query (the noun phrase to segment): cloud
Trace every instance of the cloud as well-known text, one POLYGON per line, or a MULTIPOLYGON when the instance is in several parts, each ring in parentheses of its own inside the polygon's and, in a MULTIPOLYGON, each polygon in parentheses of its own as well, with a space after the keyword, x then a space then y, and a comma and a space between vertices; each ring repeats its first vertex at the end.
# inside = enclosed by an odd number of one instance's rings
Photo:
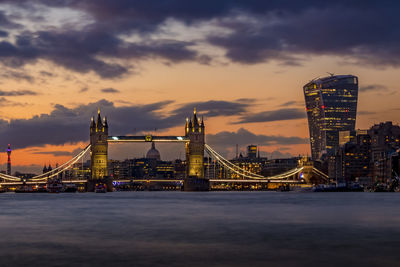
POLYGON ((120 93, 120 91, 116 89, 112 88, 105 88, 100 90, 102 91, 100 92, 107 93, 120 93))
POLYGON ((35 78, 32 76, 28 74, 23 71, 16 71, 4 68, 2 69, 0 69, 1 70, 0 77, 4 79, 12 79, 17 81, 21 81, 22 80, 27 82, 32 83, 35 81, 35 78))
POLYGON ((288 152, 283 152, 280 150, 275 150, 271 152, 267 152, 267 157, 270 159, 278 159, 289 158, 294 157, 294 155, 288 152))
POLYGON ((357 111, 357 115, 373 115, 377 114, 377 112, 367 111, 357 111))
POLYGON ((236 124, 245 123, 268 122, 274 121, 291 120, 299 119, 307 117, 303 109, 287 108, 281 108, 283 109, 279 109, 270 111, 266 111, 253 114, 246 114, 241 116, 239 120, 239 121, 233 123, 236 124))
POLYGON ((378 84, 374 84, 374 85, 361 86, 359 89, 360 92, 381 92, 385 91, 385 92, 389 90, 386 86, 378 84))
POLYGON ((74 156, 81 152, 83 150, 80 148, 78 148, 72 151, 62 151, 58 150, 52 151, 38 151, 38 149, 32 150, 34 151, 29 151, 33 154, 50 155, 57 157, 58 156, 74 156))
POLYGON ((13 23, 4 11, 0 11, 0 27, 17 30, 0 43, 0 58, 3 64, 15 68, 34 63, 43 59, 75 72, 84 73, 94 72, 101 77, 112 79, 132 72, 139 61, 153 59, 169 64, 190 61, 208 65, 214 56, 200 50, 198 45, 206 44, 222 48, 230 61, 245 64, 254 64, 272 61, 288 66, 299 66, 311 56, 326 55, 338 56, 355 64, 377 67, 387 66, 400 67, 400 37, 397 33, 400 23, 396 15, 400 4, 393 1, 316 1, 250 1, 229 0, 190 2, 183 0, 174 0, 166 2, 162 0, 147 1, 143 0, 135 1, 118 0, 110 1, 72 0, 60 0, 56 1, 40 0, 25 1, 3 0, 13 8, 27 10, 35 9, 36 15, 26 17, 25 25, 13 23), (36 17, 45 17, 48 11, 55 8, 73 10, 81 13, 80 19, 85 21, 84 26, 74 27, 83 24, 80 20, 51 27, 27 27, 28 24, 35 24, 40 22, 36 17), (187 34, 170 34, 162 28, 168 20, 174 20, 191 29, 199 37, 192 38, 187 34), (214 31, 200 32, 195 31, 201 25, 207 24, 209 28, 223 29, 223 34, 214 31))
POLYGON ((26 90, 10 91, 6 91, 0 90, 0 96, 20 96, 31 95, 29 96, 37 95, 37 92, 35 92, 30 90, 26 90))
POLYGON ((8 37, 9 36, 8 32, 0 30, 0 37, 8 37))
MULTIPOLYGON (((88 130, 91 117, 97 114, 97 110, 100 106, 102 114, 107 116, 110 127, 110 135, 122 135, 152 131, 156 128, 160 131, 178 126, 182 126, 182 132, 185 124, 185 117, 192 114, 193 110, 193 103, 184 105, 172 110, 170 114, 163 112, 165 108, 170 106, 175 103, 172 101, 162 101, 144 105, 134 104, 129 104, 122 106, 115 106, 114 103, 106 100, 101 100, 97 102, 81 105, 73 108, 69 108, 62 105, 56 104, 50 114, 41 114, 28 119, 11 119, 10 121, 0 120, 0 146, 10 143, 16 148, 22 148, 35 146, 52 145, 61 145, 67 143, 87 142, 89 138, 88 130)), ((247 105, 239 102, 217 101, 207 101, 205 102, 196 102, 197 107, 201 107, 201 111, 209 117, 224 116, 228 114, 232 115, 245 112, 247 105)), ((0 97, 0 104, 2 100, 0 97)))
POLYGON ((296 106, 300 105, 304 105, 304 102, 296 101, 289 101, 284 103, 278 106, 280 107, 284 107, 296 105, 296 106))
MULTIPOLYGON (((9 100, 4 97, 0 97, 0 106, 7 106, 11 107, 18 106, 26 106, 27 104, 28 103, 23 103, 12 101, 9 100)), ((0 120, 1 122, 1 118, 0 120)))
POLYGON ((70 70, 82 73, 94 72, 102 78, 114 78, 119 77, 127 73, 133 67, 129 64, 116 63, 116 60, 142 60, 156 58, 164 59, 171 63, 186 61, 195 61, 197 57, 197 52, 191 49, 192 43, 172 40, 150 40, 146 42, 128 42, 107 32, 89 28, 87 31, 54 31, 26 32, 16 37, 17 41, 13 43, 5 41, 0 42, 0 58, 6 66, 17 68, 30 63, 34 63, 39 59, 45 59, 70 70), (99 59, 101 58, 107 58, 111 60, 99 59))
MULTIPOLYGON (((225 156, 232 155, 232 154, 229 150, 233 151, 237 143, 240 148, 244 148, 251 144, 262 146, 284 146, 304 144, 308 144, 309 142, 308 138, 303 138, 295 136, 288 136, 255 134, 243 128, 241 128, 235 132, 224 131, 216 134, 207 134, 206 138, 206 142, 212 147, 225 156)), ((285 158, 288 154, 290 153, 286 153, 285 158)))
POLYGON ((46 71, 40 71, 40 75, 42 76, 49 77, 55 77, 56 75, 50 72, 46 71))
POLYGON ((134 104, 130 101, 122 100, 115 100, 115 102, 120 104, 127 105, 131 105, 134 104))
MULTIPOLYGON (((3 10, 0 10, 0 28, 5 29, 13 29, 20 28, 21 26, 20 24, 13 22, 8 18, 3 10)), ((0 31, 7 34, 4 35, 8 36, 8 35, 6 32, 2 31, 0 31)))
MULTIPOLYGON (((216 101, 194 102, 176 106, 175 102, 169 100, 147 104, 138 104, 126 103, 122 106, 115 106, 114 103, 103 99, 94 103, 84 104, 71 108, 58 104, 54 105, 53 110, 48 114, 42 114, 26 119, 12 119, 8 121, 0 119, 0 146, 10 143, 16 148, 22 148, 49 145, 60 145, 68 143, 88 142, 89 137, 88 130, 91 117, 97 114, 97 109, 100 108, 103 116, 107 116, 110 128, 109 135, 122 135, 146 133, 155 129, 161 131, 178 126, 182 126, 182 132, 185 124, 185 117, 193 115, 193 108, 197 106, 200 116, 204 114, 208 118, 223 116, 241 116, 242 120, 247 116, 254 117, 254 114, 246 115, 255 102, 246 100, 226 101, 216 101)), ((300 139, 275 136, 268 140, 263 136, 256 136, 242 129, 237 133, 243 135, 247 133, 247 141, 251 137, 261 144, 267 141, 271 144, 275 141, 297 144, 300 139)), ((10 102, 4 98, 0 98, 0 104, 7 105, 22 105, 14 102, 10 102)), ((220 137, 211 135, 211 140, 220 137)), ((283 121, 290 118, 282 117, 283 121)), ((279 120, 278 116, 273 120, 279 120)), ((269 120, 273 119, 271 114, 269 120)))
POLYGON ((306 144, 309 142, 307 138, 296 137, 294 136, 288 137, 282 136, 255 134, 243 128, 241 128, 235 132, 224 131, 216 134, 207 134, 207 142, 211 145, 233 145, 237 144, 243 146, 253 144, 261 145, 265 146, 276 145, 289 145, 306 144))
POLYGON ((254 101, 249 99, 239 99, 235 101, 212 100, 203 102, 193 102, 184 104, 177 108, 172 112, 175 114, 192 114, 194 106, 196 108, 200 111, 199 115, 208 117, 221 116, 233 116, 242 114, 246 113, 248 109, 254 101))
POLYGON ((258 16, 244 12, 240 12, 235 16, 228 17, 220 21, 220 25, 230 29, 231 33, 227 35, 210 35, 208 39, 211 44, 224 48, 226 52, 226 57, 235 62, 246 64, 253 64, 272 61, 277 61, 286 65, 298 65, 309 59, 309 56, 328 55, 333 55, 349 59, 356 64, 374 66, 387 66, 400 67, 400 51, 399 47, 400 37, 394 34, 400 23, 395 18, 395 13, 391 7, 369 1, 363 1, 362 8, 355 1, 349 4, 344 1, 336 1, 321 6, 313 2, 306 3, 304 7, 294 12, 290 8, 290 3, 282 3, 281 7, 258 16), (334 36, 340 36, 340 38, 331 38, 334 36), (384 13, 385 18, 381 19, 384 13))

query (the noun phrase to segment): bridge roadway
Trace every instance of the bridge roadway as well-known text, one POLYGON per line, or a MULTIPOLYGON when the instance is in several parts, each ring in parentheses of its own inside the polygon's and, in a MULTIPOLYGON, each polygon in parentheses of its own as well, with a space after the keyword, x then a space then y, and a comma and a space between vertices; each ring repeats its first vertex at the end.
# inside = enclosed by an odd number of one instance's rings
MULTIPOLYGON (((303 182, 296 180, 288 180, 284 179, 278 180, 267 180, 269 179, 261 180, 263 179, 258 180, 254 179, 255 180, 249 179, 210 179, 210 182, 215 183, 221 182, 226 183, 282 183, 299 184, 303 182)), ((151 183, 149 182, 158 183, 165 183, 169 182, 182 183, 185 181, 180 179, 176 180, 154 179, 144 179, 130 180, 126 179, 124 180, 114 180, 114 182, 121 183, 128 183, 132 182, 143 183, 151 183)), ((63 180, 62 183, 73 183, 77 184, 82 183, 86 183, 88 180, 63 180)), ((3 186, 22 185, 24 182, 2 182, 0 185, 3 186)), ((32 181, 28 181, 24 184, 31 185, 46 184, 46 181, 38 181, 36 182, 32 181)))
POLYGON ((190 141, 187 137, 183 136, 157 136, 148 135, 144 136, 109 136, 107 140, 108 140, 109 143, 126 142, 183 142, 185 143, 190 141))

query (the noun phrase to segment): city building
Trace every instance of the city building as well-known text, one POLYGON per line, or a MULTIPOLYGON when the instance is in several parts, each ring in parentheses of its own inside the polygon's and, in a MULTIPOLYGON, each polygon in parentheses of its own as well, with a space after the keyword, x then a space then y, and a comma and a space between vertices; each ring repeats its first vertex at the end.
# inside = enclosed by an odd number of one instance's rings
POLYGON ((339 183, 350 183, 357 182, 365 186, 371 186, 377 183, 390 183, 393 179, 399 175, 400 171, 399 157, 400 147, 400 126, 396 125, 389 121, 373 125, 370 129, 366 130, 348 131, 343 131, 339 132, 339 148, 334 155, 329 156, 327 160, 328 164, 328 174, 331 179, 339 183))
POLYGON ((393 172, 391 156, 395 154, 400 147, 400 126, 394 124, 390 121, 378 124, 376 124, 369 129, 368 133, 371 139, 371 174, 373 181, 378 182, 386 182, 392 178, 394 174, 393 172))
POLYGON ((162 160, 161 159, 160 152, 155 148, 155 144, 156 143, 152 142, 152 145, 149 151, 147 152, 146 157, 148 159, 162 160))
POLYGON ((180 160, 170 161, 165 161, 157 160, 153 158, 138 158, 134 159, 127 159, 122 161, 118 160, 108 160, 108 166, 109 176, 115 180, 134 179, 161 179, 165 180, 172 179, 184 179, 186 175, 186 163, 180 160))
POLYGON ((333 180, 339 183, 344 183, 348 184, 354 182, 359 182, 363 181, 363 184, 371 184, 372 182, 370 177, 371 155, 371 139, 366 130, 359 130, 355 131, 343 131, 339 133, 340 139, 340 146, 335 155, 330 157, 329 177, 333 180))
POLYGON ((257 157, 257 146, 255 145, 249 145, 247 148, 247 157, 249 158, 253 158, 253 159, 257 157))
POLYGON ((305 99, 309 128, 312 157, 313 160, 318 160, 324 155, 334 155, 339 146, 339 132, 349 130, 351 131, 355 129, 358 94, 358 77, 351 75, 330 75, 332 76, 312 80, 303 87, 305 99))
MULTIPOLYGON (((80 162, 73 164, 71 168, 67 170, 60 174, 62 179, 71 180, 81 180, 81 179, 85 180, 90 179, 91 171, 90 167, 91 165, 90 159, 85 162, 80 162)), ((48 169, 47 167, 47 171, 51 171, 51 168, 50 164, 48 169)), ((46 166, 45 165, 43 172, 45 172, 46 168, 46 166)))
MULTIPOLYGON (((267 159, 266 157, 260 157, 259 152, 257 156, 258 148, 256 145, 250 145, 248 146, 247 147, 247 154, 245 157, 240 153, 239 157, 235 158, 236 159, 231 160, 232 163, 238 166, 244 170, 252 173, 261 175, 263 167, 264 166, 267 159)), ((228 171, 228 173, 223 167, 219 172, 215 172, 222 178, 232 178, 236 179, 241 178, 243 177, 239 175, 232 172, 232 173, 228 171)))
POLYGON ((298 167, 300 158, 298 157, 292 157, 294 158, 278 159, 272 159, 265 161, 265 162, 262 167, 261 174, 266 177, 275 175, 280 174, 295 168, 298 167))

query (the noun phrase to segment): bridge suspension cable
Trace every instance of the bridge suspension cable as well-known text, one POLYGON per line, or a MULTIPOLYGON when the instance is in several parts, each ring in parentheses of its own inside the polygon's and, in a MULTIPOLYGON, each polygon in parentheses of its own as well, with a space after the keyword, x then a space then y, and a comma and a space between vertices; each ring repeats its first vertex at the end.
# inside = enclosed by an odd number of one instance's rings
MULTIPOLYGON (((82 158, 90 149, 90 144, 89 144, 79 153, 77 155, 61 165, 50 171, 33 177, 28 180, 30 181, 39 181, 48 179, 56 176, 68 169, 82 158)), ((17 177, 1 173, 0 174, 0 178, 6 180, 19 182, 22 181, 22 178, 17 177)))
POLYGON ((213 157, 219 161, 224 165, 227 165, 227 168, 229 165, 229 168, 238 169, 238 171, 242 171, 242 174, 239 175, 241 175, 246 174, 250 176, 262 178, 266 178, 262 176, 243 169, 226 159, 210 147, 209 145, 205 144, 205 149, 208 154, 213 157))
POLYGON ((328 180, 329 178, 329 176, 318 169, 317 168, 313 168, 313 172, 314 172, 318 175, 319 175, 325 179, 328 180))
POLYGON ((9 175, 2 173, 0 173, 0 178, 5 180, 18 182, 21 181, 21 178, 9 175))
POLYGON ((38 181, 43 180, 54 177, 66 170, 68 169, 82 158, 90 149, 90 144, 86 146, 86 148, 79 153, 74 157, 63 164, 48 172, 35 176, 30 179, 30 181, 38 181))
POLYGON ((257 180, 277 180, 286 179, 295 175, 299 173, 303 170, 303 167, 293 169, 278 175, 271 176, 267 177, 262 176, 243 169, 229 161, 223 157, 210 147, 209 145, 205 144, 205 149, 208 154, 212 157, 214 158, 224 167, 238 175, 240 177, 257 180))

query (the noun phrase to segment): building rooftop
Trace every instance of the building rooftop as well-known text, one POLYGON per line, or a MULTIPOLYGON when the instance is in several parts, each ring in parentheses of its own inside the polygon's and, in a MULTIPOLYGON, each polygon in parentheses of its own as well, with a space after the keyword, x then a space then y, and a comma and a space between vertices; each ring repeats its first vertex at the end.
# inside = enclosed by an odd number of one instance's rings
POLYGON ((312 84, 316 84, 317 85, 333 81, 341 79, 352 78, 357 77, 353 75, 332 75, 330 76, 329 76, 321 78, 317 78, 312 80, 305 85, 306 86, 308 86, 312 84))

